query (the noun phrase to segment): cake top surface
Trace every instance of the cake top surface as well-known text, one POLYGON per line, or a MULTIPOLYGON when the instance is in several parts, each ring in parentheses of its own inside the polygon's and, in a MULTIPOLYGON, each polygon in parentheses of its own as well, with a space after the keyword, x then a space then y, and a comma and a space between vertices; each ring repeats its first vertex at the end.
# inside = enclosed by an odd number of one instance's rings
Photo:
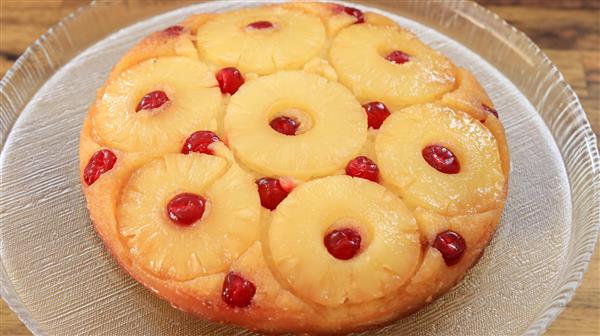
POLYGON ((414 310, 454 284, 478 258, 496 226, 506 197, 509 160, 503 130, 494 105, 474 76, 384 16, 334 4, 288 3, 215 14, 199 14, 144 39, 122 58, 99 93, 83 128, 81 145, 82 179, 94 224, 117 259, 134 277, 183 309, 203 316, 268 330, 296 330, 339 331, 379 323, 414 310), (275 322, 249 321, 275 309, 275 322), (308 316, 316 322, 306 330, 298 320, 308 316))

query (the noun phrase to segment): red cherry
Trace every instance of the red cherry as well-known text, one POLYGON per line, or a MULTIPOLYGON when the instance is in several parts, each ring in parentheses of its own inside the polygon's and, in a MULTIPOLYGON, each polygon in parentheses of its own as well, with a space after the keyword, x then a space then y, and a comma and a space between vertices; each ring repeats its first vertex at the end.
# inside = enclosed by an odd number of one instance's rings
POLYGON ((138 104, 136 108, 136 112, 139 112, 141 110, 149 110, 158 108, 168 101, 170 100, 164 91, 152 91, 143 97, 138 104))
POLYGON ((291 118, 285 116, 281 116, 272 120, 270 123, 271 128, 280 133, 286 135, 295 135, 297 130, 300 125, 300 123, 291 118))
POLYGON ((409 61, 410 60, 410 56, 402 51, 396 50, 386 56, 385 59, 393 63, 398 64, 403 64, 409 61))
POLYGON ((94 153, 88 162, 83 172, 84 180, 87 185, 91 185, 103 174, 108 171, 112 169, 117 160, 116 155, 112 151, 105 149, 98 151, 94 153))
POLYGON ((482 104, 483 109, 487 112, 492 114, 497 118, 499 119, 499 116, 497 110, 493 108, 486 105, 487 104, 482 104))
POLYGON ((361 241, 361 237, 359 233, 352 229, 347 228, 339 230, 335 230, 331 232, 324 237, 324 244, 331 255, 338 259, 347 260, 355 256, 360 249, 361 241))
POLYGON ((344 7, 344 12, 349 15, 353 16, 356 18, 356 22, 354 23, 364 23, 364 15, 362 11, 358 9, 350 7, 344 7))
POLYGON ((379 129, 387 117, 390 116, 390 112, 384 104, 380 102, 374 101, 375 102, 370 102, 364 105, 363 106, 367 114, 368 120, 368 126, 374 129, 379 129))
POLYGON ((348 163, 346 167, 346 174, 350 176, 363 178, 375 182, 379 182, 379 170, 375 162, 365 156, 360 156, 355 158, 348 163))
POLYGON ((182 148, 181 153, 185 154, 189 154, 191 152, 195 152, 213 155, 215 153, 207 147, 214 142, 220 141, 219 137, 213 132, 209 131, 197 131, 190 135, 185 142, 182 148))
POLYGON ((274 210, 278 205, 281 201, 287 197, 288 193, 283 187, 278 179, 265 177, 257 180, 256 183, 258 187, 258 191, 260 198, 262 206, 270 210, 274 210))
POLYGON ((257 30, 268 29, 273 28, 274 26, 271 22, 267 21, 258 21, 251 23, 246 26, 249 29, 257 30))
POLYGON ((448 230, 438 234, 435 239, 433 246, 436 249, 441 253, 444 260, 447 265, 451 266, 458 263, 464 252, 466 248, 466 244, 463 238, 457 233, 453 231, 448 230))
POLYGON ((222 294, 222 298, 225 303, 232 307, 239 307, 241 308, 249 306, 256 292, 256 288, 253 283, 234 273, 231 272, 227 274, 223 283, 222 294))
POLYGON ((183 193, 179 194, 169 201, 166 208, 168 217, 176 224, 183 226, 188 226, 201 219, 204 213, 206 200, 202 197, 191 193, 183 193))
POLYGON ((426 162, 431 166, 437 170, 443 173, 450 174, 457 174, 460 170, 460 165, 456 157, 451 150, 441 145, 432 145, 425 147, 422 151, 422 155, 426 162))
POLYGON ((244 79, 241 73, 237 68, 231 67, 226 67, 217 72, 216 76, 221 92, 225 94, 227 93, 233 95, 239 88, 244 83, 244 79))
POLYGON ((184 28, 184 27, 179 25, 175 25, 167 28, 163 30, 163 32, 170 36, 176 36, 180 35, 184 28))

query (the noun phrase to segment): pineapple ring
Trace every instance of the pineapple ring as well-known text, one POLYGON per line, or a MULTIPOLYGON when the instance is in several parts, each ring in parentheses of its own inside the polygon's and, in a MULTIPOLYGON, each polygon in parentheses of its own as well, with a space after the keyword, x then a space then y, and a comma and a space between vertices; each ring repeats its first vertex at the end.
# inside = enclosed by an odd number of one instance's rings
POLYGON ((151 161, 134 173, 124 189, 117 211, 117 218, 120 235, 127 246, 134 262, 156 277, 181 281, 189 280, 200 276, 212 274, 226 270, 258 237, 260 205, 255 185, 250 176, 234 164, 228 169, 226 160, 215 156, 200 154, 169 154, 161 158, 151 161), (165 213, 166 205, 174 196, 184 192, 188 192, 204 196, 208 201, 207 208, 201 220, 188 227, 181 227, 171 222, 165 213))
POLYGON ((288 71, 262 77, 245 84, 231 99, 226 111, 224 126, 229 143, 238 159, 250 168, 267 176, 289 176, 301 179, 326 175, 342 167, 359 152, 367 137, 367 125, 366 116, 362 108, 351 93, 341 85, 314 74, 297 71, 288 71), (310 128, 295 136, 287 136, 276 132, 269 125, 270 120, 281 111, 299 109, 308 114, 313 122, 310 128))
POLYGON ((97 112, 92 115, 92 122, 97 134, 108 146, 122 150, 158 154, 169 152, 178 152, 182 143, 188 135, 200 129, 215 130, 217 126, 216 117, 222 108, 222 97, 215 78, 206 65, 198 61, 184 57, 164 57, 145 61, 124 71, 108 83, 104 92, 97 105, 97 112), (165 91, 170 100, 156 110, 136 112, 136 107, 144 95, 155 90, 165 91))
POLYGON ((415 271, 420 259, 421 250, 419 234, 415 219, 399 198, 382 186, 363 179, 340 175, 327 177, 302 184, 285 198, 274 212, 268 231, 268 243, 273 268, 283 283, 287 283, 295 294, 304 299, 329 307, 365 302, 382 297, 395 291, 408 281, 415 271), (323 238, 335 222, 348 221, 355 222, 362 234, 364 244, 359 254, 348 260, 339 260, 330 255, 323 242, 323 238))
POLYGON ((404 109, 391 115, 383 125, 375 142, 375 151, 384 183, 389 183, 410 206, 433 210, 445 215, 458 215, 470 213, 477 213, 501 207, 505 194, 506 179, 503 173, 497 141, 487 128, 467 114, 434 104, 425 104, 404 109), (450 149, 458 159, 460 170, 458 174, 444 174, 431 167, 422 157, 422 148, 433 144, 440 144, 450 149))
POLYGON ((361 102, 380 101, 392 108, 400 108, 408 105, 427 102, 435 100, 454 88, 456 69, 450 60, 422 43, 415 35, 398 27, 361 24, 344 28, 333 40, 331 47, 329 60, 337 72, 341 83, 349 87, 361 102), (395 50, 400 50, 410 55, 410 61, 403 64, 395 64, 389 61, 383 57, 395 50))
POLYGON ((318 17, 295 10, 288 10, 281 7, 262 7, 264 8, 246 9, 220 15, 210 20, 198 28, 197 35, 197 44, 200 56, 222 66, 235 66, 243 72, 254 72, 262 75, 272 73, 278 70, 300 69, 308 61, 320 53, 325 43, 326 35, 325 28, 322 22, 318 17), (247 29, 247 25, 262 21, 270 21, 275 27, 268 29, 247 29))
POLYGON ((451 107, 451 108, 469 113, 475 119, 482 121, 486 120, 489 113, 485 111, 483 106, 493 107, 493 104, 485 91, 474 75, 464 68, 459 68, 457 79, 458 84, 456 90, 445 94, 441 100, 441 104, 451 107))

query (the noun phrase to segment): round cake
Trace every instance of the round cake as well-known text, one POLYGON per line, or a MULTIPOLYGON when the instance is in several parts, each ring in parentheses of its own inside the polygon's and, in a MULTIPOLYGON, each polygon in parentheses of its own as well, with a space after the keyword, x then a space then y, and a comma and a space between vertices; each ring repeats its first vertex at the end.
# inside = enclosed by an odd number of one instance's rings
POLYGON ((208 320, 224 322, 267 333, 342 333, 383 325, 417 310, 451 289, 478 260, 493 234, 501 216, 507 193, 509 158, 504 131, 493 104, 475 77, 386 17, 333 3, 287 3, 226 12, 194 15, 175 26, 151 34, 126 53, 115 66, 90 109, 81 131, 80 166, 82 184, 93 224, 113 257, 132 277, 177 308, 208 320))

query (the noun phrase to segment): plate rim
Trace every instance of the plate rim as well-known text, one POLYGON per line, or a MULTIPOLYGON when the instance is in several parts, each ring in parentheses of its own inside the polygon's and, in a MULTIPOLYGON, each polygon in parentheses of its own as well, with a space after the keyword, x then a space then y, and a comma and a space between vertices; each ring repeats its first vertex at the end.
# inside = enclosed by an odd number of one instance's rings
MULTIPOLYGON (((577 254, 569 259, 578 259, 562 271, 566 275, 549 295, 550 304, 542 309, 535 320, 524 330, 523 335, 538 335, 543 333, 564 309, 574 296, 592 257, 600 228, 600 158, 597 139, 578 97, 556 66, 540 48, 524 33, 490 10, 474 2, 457 0, 460 6, 470 6, 466 10, 472 12, 478 12, 493 19, 501 28, 514 35, 522 42, 523 48, 528 48, 546 64, 549 65, 552 77, 557 76, 556 83, 566 91, 570 101, 574 106, 573 118, 580 123, 579 128, 590 163, 585 169, 592 173, 592 182, 588 189, 592 206, 589 212, 589 223, 584 228, 584 235, 591 237, 583 241, 577 249, 577 254), (594 207, 594 197, 597 201, 594 207)), ((20 95, 18 105, 6 103, 7 99, 0 100, 0 166, 4 162, 3 158, 5 154, 4 148, 16 121, 33 96, 51 76, 83 50, 116 31, 120 27, 112 27, 112 30, 97 34, 91 42, 71 50, 69 54, 57 62, 42 63, 43 68, 34 79, 36 85, 27 91, 25 96, 20 95)), ((39 57, 50 57, 41 51, 52 44, 57 31, 63 30, 72 22, 107 4, 94 1, 89 4, 79 7, 50 28, 25 50, 6 73, 0 82, 0 97, 7 96, 6 91, 14 87, 15 78, 30 65, 38 66, 39 57)), ((0 295, 23 324, 35 335, 45 334, 36 321, 31 318, 28 311, 20 300, 9 279, 3 261, 0 255, 0 295)), ((544 123, 561 153, 561 159, 570 182, 571 173, 567 165, 561 148, 552 129, 544 118, 544 123)), ((573 203, 574 188, 570 183, 571 201, 573 203)), ((123 3, 108 3, 109 6, 123 6, 123 3)), ((356 6, 371 6, 377 8, 376 4, 365 5, 361 3, 356 6)), ((574 242, 570 235, 569 246, 574 242)), ((168 11, 175 8, 164 8, 168 11)), ((130 22, 125 25, 135 24, 130 22)), ((525 96, 531 102, 530 97, 525 96)))

